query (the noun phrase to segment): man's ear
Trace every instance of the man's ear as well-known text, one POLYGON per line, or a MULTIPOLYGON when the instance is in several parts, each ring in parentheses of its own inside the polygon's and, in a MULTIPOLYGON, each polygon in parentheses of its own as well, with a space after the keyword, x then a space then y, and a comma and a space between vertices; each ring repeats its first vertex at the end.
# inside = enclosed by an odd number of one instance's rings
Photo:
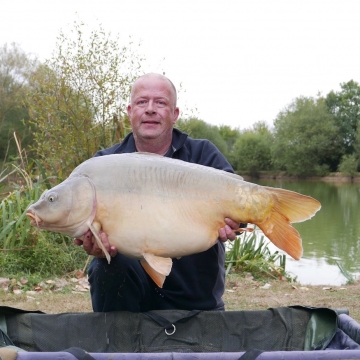
POLYGON ((178 119, 179 115, 180 112, 178 107, 176 107, 174 111, 173 125, 174 124, 175 124, 178 119))
POLYGON ((127 107, 127 113, 130 118, 131 111, 132 109, 131 110, 131 106, 130 103, 127 107))

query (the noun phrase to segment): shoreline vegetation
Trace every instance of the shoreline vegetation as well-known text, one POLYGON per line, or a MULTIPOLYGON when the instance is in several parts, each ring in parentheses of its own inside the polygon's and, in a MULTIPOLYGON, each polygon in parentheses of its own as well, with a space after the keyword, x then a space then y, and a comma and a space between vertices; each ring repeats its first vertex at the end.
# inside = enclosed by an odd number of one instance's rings
POLYGON ((293 181, 291 180, 297 181, 301 180, 308 181, 321 181, 331 183, 331 182, 342 183, 360 183, 360 174, 355 176, 347 176, 340 172, 331 173, 326 176, 307 176, 309 177, 293 176, 287 175, 286 172, 261 172, 255 177, 250 175, 246 173, 247 172, 243 173, 237 172, 245 179, 243 180, 251 182, 255 179, 266 180, 264 179, 275 180, 286 180, 293 181))

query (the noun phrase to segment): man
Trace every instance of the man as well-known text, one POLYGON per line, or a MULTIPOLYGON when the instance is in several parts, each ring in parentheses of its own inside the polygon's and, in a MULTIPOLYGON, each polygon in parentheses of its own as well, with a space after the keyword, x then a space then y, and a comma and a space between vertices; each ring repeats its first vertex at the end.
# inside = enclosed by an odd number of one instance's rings
MULTIPOLYGON (((219 242, 207 251, 173 260, 172 271, 166 279, 162 289, 158 288, 144 270, 138 260, 130 259, 117 252, 116 248, 109 245, 106 234, 101 233, 101 239, 112 257, 110 264, 108 264, 101 249, 92 240, 89 231, 82 241, 75 239, 75 244, 82 245, 87 253, 96 256, 89 267, 89 280, 91 287, 91 296, 94 311, 103 312, 120 310, 138 312, 160 309, 177 309, 224 310, 222 296, 224 291, 225 271, 224 267, 225 251, 223 241, 235 239, 235 230, 239 225, 230 219, 225 219, 226 224, 224 228, 219 229, 219 242)), ((233 172, 231 166, 215 146, 210 141, 193 139, 173 127, 179 116, 179 109, 176 105, 176 89, 169 79, 159 74, 146 74, 135 81, 132 88, 130 103, 127 110, 132 127, 132 132, 122 142, 99 152, 94 156, 135 152, 150 152, 169 157, 233 172)), ((138 226, 147 226, 139 223, 138 226)))

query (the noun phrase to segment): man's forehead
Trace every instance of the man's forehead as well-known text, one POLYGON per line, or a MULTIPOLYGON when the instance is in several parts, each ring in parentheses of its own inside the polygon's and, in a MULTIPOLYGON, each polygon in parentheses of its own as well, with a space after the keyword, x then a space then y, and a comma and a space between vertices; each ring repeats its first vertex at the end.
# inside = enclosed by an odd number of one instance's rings
POLYGON ((147 89, 152 89, 159 88, 162 90, 169 90, 171 93, 171 85, 169 81, 165 78, 157 77, 141 77, 134 82, 132 90, 135 91, 147 89))
POLYGON ((137 79, 133 84, 131 94, 131 98, 141 96, 146 94, 148 95, 161 96, 165 96, 169 98, 173 98, 176 106, 176 96, 177 98, 176 90, 174 86, 170 80, 166 77, 162 75, 158 74, 146 74, 137 79))

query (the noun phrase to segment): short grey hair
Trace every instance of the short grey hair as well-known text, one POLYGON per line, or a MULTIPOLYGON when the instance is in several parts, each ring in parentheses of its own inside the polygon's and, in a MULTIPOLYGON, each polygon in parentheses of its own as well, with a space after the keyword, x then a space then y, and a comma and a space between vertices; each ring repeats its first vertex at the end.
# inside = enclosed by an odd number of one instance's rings
POLYGON ((169 82, 174 94, 174 99, 175 103, 174 104, 176 108, 177 102, 177 91, 175 86, 171 80, 165 76, 161 74, 155 73, 147 73, 137 78, 133 83, 130 96, 130 101, 132 98, 132 97, 134 86, 139 79, 140 81, 140 79, 148 76, 155 75, 162 78, 167 80, 169 82))

